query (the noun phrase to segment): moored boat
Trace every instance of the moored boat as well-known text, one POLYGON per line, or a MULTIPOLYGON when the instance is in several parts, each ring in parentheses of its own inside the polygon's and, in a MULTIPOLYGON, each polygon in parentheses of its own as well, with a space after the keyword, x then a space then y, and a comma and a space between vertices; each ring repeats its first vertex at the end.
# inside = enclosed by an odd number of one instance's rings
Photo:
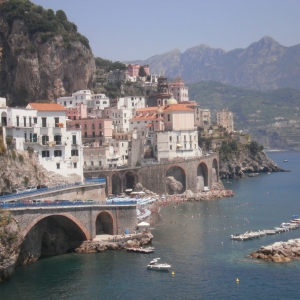
POLYGON ((154 248, 153 247, 145 248, 139 247, 141 248, 136 248, 130 247, 132 248, 127 248, 127 251, 132 252, 140 253, 149 254, 154 252, 154 248))
POLYGON ((154 259, 147 265, 147 269, 150 269, 164 271, 168 271, 171 267, 171 265, 164 263, 160 263, 157 261, 161 259, 160 258, 156 258, 154 259))

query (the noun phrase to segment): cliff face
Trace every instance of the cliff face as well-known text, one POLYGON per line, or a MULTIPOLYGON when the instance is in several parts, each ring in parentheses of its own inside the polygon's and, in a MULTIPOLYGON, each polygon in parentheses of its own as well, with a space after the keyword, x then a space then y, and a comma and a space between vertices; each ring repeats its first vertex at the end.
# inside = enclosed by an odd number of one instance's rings
POLYGON ((285 171, 278 166, 275 162, 268 158, 268 156, 263 152, 259 152, 253 156, 248 149, 244 148, 235 154, 231 154, 231 158, 220 158, 220 170, 219 174, 220 178, 238 178, 245 177, 245 173, 271 172, 278 172, 285 171))
POLYGON ((10 277, 14 270, 18 256, 19 256, 20 248, 19 226, 8 211, 2 211, 1 209, 0 214, 0 281, 5 280, 10 277))
POLYGON ((24 105, 30 102, 47 100, 54 101, 59 97, 73 92, 80 89, 92 88, 92 78, 95 71, 95 61, 91 50, 79 40, 68 40, 66 36, 61 34, 49 35, 37 33, 33 35, 29 33, 28 28, 24 20, 15 19, 10 26, 5 17, 0 11, 0 96, 6 97, 8 101, 7 105, 24 105))

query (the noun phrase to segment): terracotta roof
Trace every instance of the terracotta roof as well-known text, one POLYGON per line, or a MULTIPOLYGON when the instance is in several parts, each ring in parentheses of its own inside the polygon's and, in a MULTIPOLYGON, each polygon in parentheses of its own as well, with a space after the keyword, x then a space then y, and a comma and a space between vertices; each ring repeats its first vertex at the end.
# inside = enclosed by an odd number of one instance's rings
MULTIPOLYGON (((158 106, 154 106, 156 107, 151 107, 141 108, 136 110, 136 113, 140 112, 151 111, 156 111, 158 108, 158 106)), ((163 106, 160 107, 163 108, 163 106)))
POLYGON ((132 121, 138 121, 145 120, 143 121, 148 120, 152 120, 156 119, 156 116, 154 115, 150 115, 152 116, 146 116, 134 117, 129 120, 132 121))
POLYGON ((189 108, 184 104, 174 104, 172 105, 168 106, 170 107, 165 108, 165 111, 194 111, 193 109, 189 108))
POLYGON ((34 109, 40 111, 66 111, 65 107, 60 104, 50 103, 29 103, 26 108, 29 109, 34 109))

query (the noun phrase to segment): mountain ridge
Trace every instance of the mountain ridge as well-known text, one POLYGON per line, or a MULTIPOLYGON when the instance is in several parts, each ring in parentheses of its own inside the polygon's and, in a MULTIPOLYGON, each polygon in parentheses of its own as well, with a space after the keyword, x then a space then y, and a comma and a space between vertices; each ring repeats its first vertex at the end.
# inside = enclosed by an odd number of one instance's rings
POLYGON ((300 89, 300 44, 288 47, 281 45, 270 36, 265 36, 258 41, 251 43, 247 48, 239 48, 228 51, 218 48, 211 48, 210 46, 203 44, 189 48, 182 53, 176 48, 168 52, 152 56, 145 60, 138 60, 126 63, 130 63, 149 64, 152 73, 163 74, 168 77, 172 78, 180 76, 188 83, 193 83, 211 80, 234 86, 260 90, 269 90, 288 87, 300 89))

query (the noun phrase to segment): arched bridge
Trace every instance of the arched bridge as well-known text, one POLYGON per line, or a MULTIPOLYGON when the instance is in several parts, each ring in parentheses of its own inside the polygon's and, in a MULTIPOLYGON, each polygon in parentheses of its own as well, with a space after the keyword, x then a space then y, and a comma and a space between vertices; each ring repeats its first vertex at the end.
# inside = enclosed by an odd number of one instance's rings
POLYGON ((133 232, 136 228, 137 222, 136 205, 124 205, 120 206, 114 205, 95 205, 67 206, 27 207, 17 208, 9 208, 10 212, 13 214, 19 225, 21 230, 20 235, 24 238, 31 232, 33 231, 40 225, 46 221, 51 221, 52 227, 57 227, 61 228, 71 241, 75 242, 94 239, 96 235, 105 234, 115 235, 120 234, 124 234, 127 228, 129 232, 133 232))
POLYGON ((218 153, 213 153, 206 157, 185 159, 183 158, 179 158, 163 163, 155 164, 139 167, 116 170, 84 171, 85 178, 91 178, 104 177, 106 180, 106 195, 119 194, 129 189, 133 189, 136 183, 141 183, 145 188, 160 194, 171 194, 173 193, 168 183, 167 178, 173 177, 177 181, 181 183, 181 189, 179 193, 183 192, 188 189, 194 192, 201 191, 206 187, 211 188, 214 182, 219 182, 219 158, 218 153))

